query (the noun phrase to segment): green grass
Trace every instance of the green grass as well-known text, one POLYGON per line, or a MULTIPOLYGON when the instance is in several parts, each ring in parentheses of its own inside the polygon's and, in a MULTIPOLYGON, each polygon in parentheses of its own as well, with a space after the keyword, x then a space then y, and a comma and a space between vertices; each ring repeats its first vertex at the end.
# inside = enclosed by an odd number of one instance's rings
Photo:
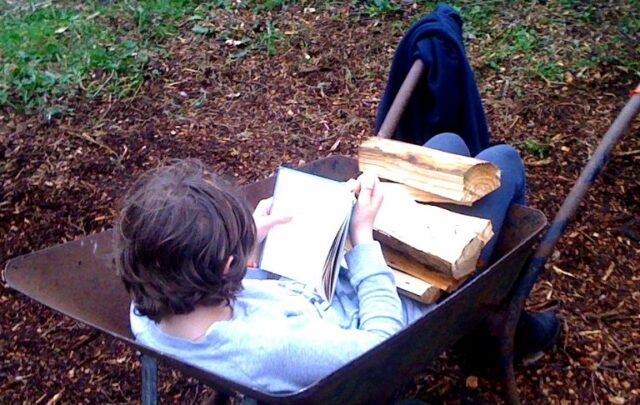
POLYGON ((488 31, 490 22, 494 19, 498 7, 503 5, 488 1, 489 2, 476 2, 472 4, 466 4, 469 2, 457 2, 452 5, 454 9, 460 13, 463 18, 465 32, 478 36, 482 35, 488 31))
POLYGON ((150 59, 158 56, 163 51, 157 44, 164 38, 177 32, 176 22, 198 5, 186 0, 148 0, 118 2, 102 6, 99 2, 82 5, 63 3, 38 8, 34 11, 10 12, 0 18, 0 59, 3 67, 0 73, 0 105, 11 105, 19 111, 39 110, 57 113, 65 111, 65 101, 76 96, 95 97, 107 91, 121 98, 135 91, 142 82, 145 68, 150 59))
POLYGON ((292 2, 287 0, 264 0, 262 1, 256 1, 253 7, 255 12, 259 13, 263 10, 272 10, 279 9, 283 6, 292 2))
MULTIPOLYGON (((216 36, 220 40, 234 39, 234 31, 216 32, 210 22, 211 10, 216 8, 231 10, 240 7, 254 9, 258 15, 285 5, 285 0, 248 1, 216 0, 205 2, 194 0, 127 0, 109 2, 103 5, 98 1, 82 4, 66 1, 36 8, 25 7, 19 10, 10 10, 0 17, 0 61, 2 65, 0 72, 0 107, 7 106, 23 112, 41 112, 50 118, 68 111, 67 102, 75 97, 93 98, 107 94, 120 98, 133 94, 145 80, 145 75, 154 75, 146 70, 150 60, 165 58, 162 44, 165 39, 178 33, 181 24, 195 34, 216 36)), ((276 54, 277 45, 284 37, 272 19, 257 18, 250 37, 242 38, 237 50, 229 54, 229 60, 239 59, 250 52, 264 51, 270 55, 276 54)))
POLYGON ((537 77, 557 81, 562 80, 564 71, 558 63, 557 55, 535 28, 528 24, 524 24, 505 29, 500 35, 496 36, 494 41, 489 43, 485 50, 485 64, 495 70, 511 67, 513 71, 522 73, 524 77, 537 77))
POLYGON ((524 151, 541 159, 548 157, 551 151, 551 147, 550 142, 546 140, 542 142, 535 139, 528 139, 518 145, 520 149, 524 151))
POLYGON ((400 6, 392 1, 388 0, 368 0, 365 6, 365 10, 369 17, 374 17, 382 15, 388 13, 392 13, 400 10, 400 6))
MULTIPOLYGON (((336 0, 113 0, 103 5, 100 1, 82 2, 64 0, 56 2, 24 3, 20 9, 8 9, 17 3, 0 0, 0 105, 24 112, 40 112, 49 117, 65 113, 73 98, 124 97, 135 93, 144 81, 161 73, 149 68, 150 62, 169 58, 163 48, 166 39, 178 35, 201 35, 233 44, 225 49, 227 61, 233 62, 257 51, 272 56, 288 46, 282 30, 288 30, 287 9, 293 5, 321 10, 343 4, 336 0), (256 14, 252 24, 241 28, 231 14, 238 9, 256 14)), ((450 2, 463 16, 465 31, 473 40, 475 63, 480 71, 498 72, 509 79, 517 93, 519 83, 529 80, 544 80, 548 82, 563 82, 567 78, 593 75, 615 69, 640 78, 640 0, 607 4, 593 0, 550 0, 544 5, 526 0, 515 0, 510 2, 465 0, 450 2)), ((413 22, 434 8, 437 1, 420 1, 412 5, 401 5, 400 0, 348 0, 353 11, 348 18, 354 25, 363 18, 380 20, 381 27, 390 35, 398 35, 413 22)), ((306 38, 294 37, 305 43, 306 38)))
POLYGON ((264 28, 262 32, 257 35, 258 42, 262 48, 266 50, 269 56, 273 56, 276 52, 277 43, 281 41, 285 37, 275 26, 271 20, 267 20, 264 24, 264 28))
POLYGON ((530 2, 514 1, 510 5, 511 10, 498 10, 488 5, 461 6, 461 11, 468 23, 467 31, 473 32, 480 38, 483 67, 501 71, 515 79, 524 80, 540 78, 547 81, 562 82, 569 76, 596 74, 600 71, 608 71, 613 66, 640 78, 640 0, 633 0, 612 6, 601 2, 577 0, 550 0, 546 6, 534 5, 530 2), (531 17, 520 21, 509 20, 509 12, 520 8, 520 14, 531 17), (503 24, 496 29, 495 23, 502 20, 503 24))

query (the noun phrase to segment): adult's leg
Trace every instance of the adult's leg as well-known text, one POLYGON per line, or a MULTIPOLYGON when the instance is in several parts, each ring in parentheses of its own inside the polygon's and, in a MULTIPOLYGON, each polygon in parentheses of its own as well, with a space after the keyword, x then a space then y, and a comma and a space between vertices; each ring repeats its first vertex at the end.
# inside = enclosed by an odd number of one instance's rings
POLYGON ((500 234, 508 210, 512 203, 525 204, 526 178, 524 165, 517 150, 507 145, 498 145, 486 149, 478 154, 476 158, 494 163, 500 169, 501 175, 499 188, 475 203, 470 207, 464 207, 459 211, 470 215, 490 219, 495 235, 482 250, 480 259, 484 265, 488 264, 500 234))
MULTIPOLYGON (((454 133, 441 133, 429 139, 423 146, 433 149, 465 156, 469 156, 470 154, 469 150, 462 138, 454 133)), ((400 296, 402 303, 404 320, 405 324, 409 324, 420 318, 429 311, 433 304, 425 304, 408 298, 404 296, 400 296)), ((452 206, 451 208, 455 210, 458 207, 452 206)))
MULTIPOLYGON (((497 165, 501 172, 501 184, 499 188, 469 207, 451 204, 438 204, 441 206, 456 212, 491 220, 495 235, 483 249, 480 256, 480 260, 484 265, 488 263, 498 238, 508 210, 512 203, 525 204, 526 183, 524 166, 518 152, 512 147, 505 145, 498 145, 487 149, 478 154, 477 158, 491 162, 497 165)), ((433 137, 423 145, 426 147, 469 157, 469 150, 462 138, 452 133, 443 133, 433 137)), ((429 311, 431 305, 427 305, 402 297, 405 321, 411 323, 429 311)))
MULTIPOLYGON (((445 208, 461 213, 491 220, 495 235, 482 250, 480 259, 483 264, 488 263, 498 238, 508 210, 512 203, 525 204, 526 181, 524 165, 518 153, 513 147, 506 145, 498 145, 486 149, 478 154, 476 158, 494 163, 501 170, 501 184, 499 188, 475 203, 470 207, 461 206, 452 204, 440 204, 445 208)), ((469 150, 461 137, 452 133, 443 133, 435 136, 425 143, 425 147, 465 156, 469 156, 469 150)))
POLYGON ((433 136, 422 146, 446 152, 464 156, 470 156, 469 150, 463 139, 455 133, 446 132, 433 136))
MULTIPOLYGON (((484 248, 479 259, 486 265, 489 261, 497 240, 498 240, 507 212, 511 203, 526 204, 526 178, 524 165, 517 151, 513 147, 506 145, 498 145, 481 151, 476 157, 479 159, 489 161, 497 165, 501 171, 501 187, 465 210, 469 214, 491 219, 495 235, 484 248)), ((532 313, 523 311, 515 331, 514 342, 515 347, 514 355, 517 360, 524 359, 536 359, 541 357, 543 352, 554 344, 560 328, 559 322, 555 314, 551 311, 539 313, 532 313)), ((483 333, 473 335, 471 340, 477 342, 482 340, 483 333)), ((485 345, 489 353, 489 345, 485 345)))
MULTIPOLYGON (((526 179, 524 166, 518 152, 512 147, 505 145, 498 145, 486 149, 478 154, 476 158, 492 162, 498 166, 501 172, 501 186, 495 191, 477 202, 471 207, 467 207, 449 204, 442 204, 448 209, 474 216, 491 219, 495 235, 484 248, 479 259, 486 265, 489 261, 504 222, 506 215, 511 203, 526 204, 526 179)), ((533 313, 523 311, 515 332, 515 354, 517 359, 526 358, 532 359, 538 357, 555 342, 559 329, 559 321, 553 312, 533 313)), ((423 146, 469 157, 469 151, 461 137, 451 133, 444 133, 434 137, 423 146)), ((422 304, 402 297, 405 319, 408 323, 414 321, 430 310, 431 305, 422 304)), ((472 351, 477 353, 477 346, 484 347, 486 352, 491 352, 490 344, 487 340, 488 336, 485 330, 481 329, 472 334, 469 341, 477 343, 470 345, 476 348, 472 351)))

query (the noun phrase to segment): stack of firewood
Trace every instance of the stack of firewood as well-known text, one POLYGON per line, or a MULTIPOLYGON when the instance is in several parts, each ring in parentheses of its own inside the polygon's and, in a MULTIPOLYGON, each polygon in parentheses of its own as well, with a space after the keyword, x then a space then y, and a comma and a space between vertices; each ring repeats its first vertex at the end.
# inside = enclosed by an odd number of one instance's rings
POLYGON ((494 234, 490 220, 460 214, 440 207, 423 203, 449 203, 469 206, 500 186, 500 172, 496 166, 488 162, 373 136, 362 144, 359 151, 359 165, 361 170, 372 172, 383 180, 384 201, 375 223, 375 237, 381 243, 386 261, 394 272, 399 292, 426 303, 434 302, 444 291, 452 292, 470 275, 476 270, 481 250, 494 234))

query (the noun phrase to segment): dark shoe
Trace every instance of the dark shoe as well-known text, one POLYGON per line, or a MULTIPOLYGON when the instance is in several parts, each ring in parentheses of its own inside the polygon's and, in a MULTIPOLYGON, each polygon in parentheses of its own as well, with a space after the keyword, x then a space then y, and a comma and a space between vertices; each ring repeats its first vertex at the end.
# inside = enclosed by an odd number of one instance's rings
MULTIPOLYGON (((531 364, 543 357, 544 352, 553 346, 559 333, 560 325, 558 320, 554 313, 550 311, 538 313, 523 311, 516 329, 514 341, 514 361, 531 364)), ((499 371, 499 338, 490 335, 486 324, 481 326, 463 338, 456 345, 457 353, 462 356, 461 361, 463 369, 471 373, 477 373, 499 371)))
POLYGON ((550 349, 555 343, 559 334, 560 328, 560 323, 556 315, 551 311, 536 313, 531 313, 524 310, 520 317, 516 330, 514 341, 514 357, 516 361, 520 361, 525 364, 531 364, 540 359, 546 350, 550 349))

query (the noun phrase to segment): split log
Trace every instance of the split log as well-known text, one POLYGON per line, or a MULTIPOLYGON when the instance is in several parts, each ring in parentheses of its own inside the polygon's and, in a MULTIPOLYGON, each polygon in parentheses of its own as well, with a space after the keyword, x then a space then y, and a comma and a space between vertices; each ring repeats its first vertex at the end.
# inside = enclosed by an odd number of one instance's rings
POLYGON ((400 194, 390 194, 385 197, 374 224, 374 236, 382 245, 392 249, 436 271, 458 280, 473 272, 476 268, 481 250, 493 235, 492 226, 489 220, 456 213, 438 207, 420 204, 400 194))
POLYGON ((426 282, 408 274, 395 270, 392 267, 391 271, 393 274, 396 282, 396 286, 400 294, 407 296, 413 299, 427 304, 435 302, 442 294, 443 291, 426 282))
POLYGON ((386 246, 382 246, 383 255, 387 264, 390 268, 394 269, 423 281, 440 290, 447 292, 453 292, 461 285, 464 280, 457 280, 453 278, 437 272, 427 266, 412 259, 397 251, 386 246))
POLYGON ((377 137, 371 137, 360 146, 358 159, 360 170, 372 172, 378 176, 446 199, 468 204, 472 203, 498 188, 500 184, 500 171, 496 166, 489 162, 388 139, 377 137))

